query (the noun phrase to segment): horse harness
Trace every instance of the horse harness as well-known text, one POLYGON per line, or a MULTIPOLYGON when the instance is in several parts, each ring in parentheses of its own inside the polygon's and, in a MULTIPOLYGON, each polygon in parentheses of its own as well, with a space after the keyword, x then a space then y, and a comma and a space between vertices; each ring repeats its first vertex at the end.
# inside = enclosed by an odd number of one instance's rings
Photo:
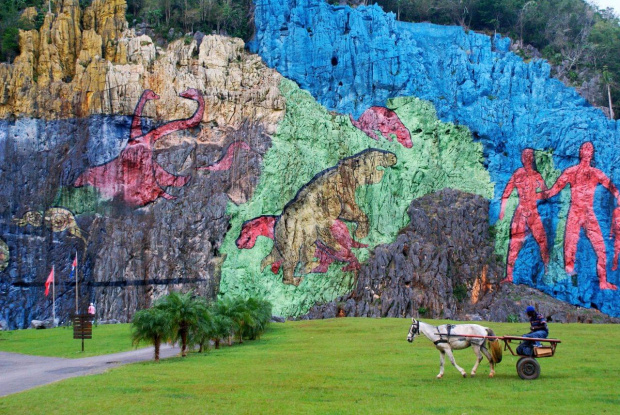
POLYGON ((418 336, 420 333, 420 322, 417 320, 416 319, 414 324, 413 322, 410 330, 412 330, 412 334, 415 335, 417 334, 418 336))
POLYGON ((447 343, 449 342, 449 338, 451 334, 452 329, 456 326, 454 325, 450 324, 446 325, 447 332, 444 334, 440 333, 439 326, 436 326, 437 331, 438 335, 439 333, 440 339, 433 342, 436 346, 437 345, 441 343, 447 343), (441 336, 446 336, 447 338, 445 339, 441 336))

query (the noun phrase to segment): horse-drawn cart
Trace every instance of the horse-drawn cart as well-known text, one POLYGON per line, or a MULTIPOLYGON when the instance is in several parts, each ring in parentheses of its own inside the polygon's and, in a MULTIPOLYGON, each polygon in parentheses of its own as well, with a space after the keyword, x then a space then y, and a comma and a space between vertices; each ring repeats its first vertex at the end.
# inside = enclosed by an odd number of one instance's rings
POLYGON ((562 342, 558 339, 546 339, 515 336, 497 336, 490 328, 474 324, 467 324, 453 325, 447 324, 436 326, 412 318, 412 323, 406 340, 412 343, 417 334, 422 334, 430 340, 440 352, 440 371, 436 378, 441 379, 444 373, 444 362, 446 355, 449 359, 451 364, 460 372, 463 377, 467 376, 466 371, 456 363, 452 351, 464 349, 471 346, 478 358, 471 371, 471 376, 475 376, 479 363, 486 357, 490 365, 489 377, 493 377, 495 373, 495 364, 502 361, 502 350, 499 340, 504 342, 504 351, 509 350, 512 355, 520 357, 517 363, 517 373, 521 379, 530 380, 536 379, 540 374, 540 366, 536 359, 546 357, 553 357, 558 344, 562 342), (544 345, 537 347, 533 347, 533 356, 522 355, 513 350, 512 341, 528 341, 534 343, 539 342, 544 345))
POLYGON ((504 342, 504 351, 508 350, 514 356, 519 356, 516 366, 517 373, 521 379, 528 380, 533 380, 539 377, 540 373, 540 365, 536 359, 539 358, 554 357, 557 346, 562 340, 556 339, 532 338, 517 336, 487 336, 463 335, 453 334, 454 337, 482 338, 490 340, 499 340, 504 342), (533 355, 531 356, 518 354, 511 346, 513 341, 523 341, 538 342, 544 345, 533 348, 533 355))

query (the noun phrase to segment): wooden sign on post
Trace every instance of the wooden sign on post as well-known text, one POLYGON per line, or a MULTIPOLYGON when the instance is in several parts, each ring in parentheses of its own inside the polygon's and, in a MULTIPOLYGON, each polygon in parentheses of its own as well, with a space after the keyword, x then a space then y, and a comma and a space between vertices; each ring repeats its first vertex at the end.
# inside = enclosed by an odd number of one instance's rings
POLYGON ((73 315, 73 339, 82 339, 82 353, 84 350, 84 339, 92 339, 92 322, 93 316, 89 314, 82 314, 78 315, 73 315))

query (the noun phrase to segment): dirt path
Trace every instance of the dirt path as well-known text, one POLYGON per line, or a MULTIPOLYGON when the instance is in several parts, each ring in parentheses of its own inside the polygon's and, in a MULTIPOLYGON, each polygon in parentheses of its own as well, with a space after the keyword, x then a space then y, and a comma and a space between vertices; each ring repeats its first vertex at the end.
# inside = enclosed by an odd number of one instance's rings
MULTIPOLYGON (((4 352, 0 352, 0 397, 4 396, 68 378, 73 377, 101 373, 110 368, 130 363, 152 360, 154 354, 153 347, 133 351, 76 359, 59 358, 35 356, 4 352)), ((168 345, 162 345, 160 352, 160 358, 170 357, 180 353, 180 348, 168 345)))

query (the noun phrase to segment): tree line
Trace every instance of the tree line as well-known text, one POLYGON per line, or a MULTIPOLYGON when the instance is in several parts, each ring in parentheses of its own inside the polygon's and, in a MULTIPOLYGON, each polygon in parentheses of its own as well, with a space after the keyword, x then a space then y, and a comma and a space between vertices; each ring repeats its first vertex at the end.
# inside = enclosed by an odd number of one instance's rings
POLYGON ((227 341, 230 347, 235 339, 242 344, 244 339, 255 340, 263 333, 271 319, 272 306, 268 301, 252 297, 246 299, 224 297, 209 305, 204 298, 196 296, 191 292, 185 293, 173 292, 168 295, 156 301, 153 307, 136 312, 131 323, 132 331, 132 338, 134 345, 144 342, 154 345, 154 360, 159 362, 160 347, 162 343, 175 342, 181 344, 181 355, 185 358, 190 347, 199 346, 199 352, 203 352, 213 342, 216 349, 219 349, 222 340, 227 341))
POLYGON ((156 32, 166 37, 174 37, 176 33, 192 33, 198 31, 208 34, 214 33, 225 34, 235 37, 239 37, 247 41, 253 34, 253 0, 127 0, 128 7, 126 16, 130 25, 139 24, 146 24, 156 32))
POLYGON ((0 62, 12 62, 19 53, 18 36, 19 29, 28 30, 36 28, 37 30, 43 22, 45 13, 48 9, 48 3, 43 0, 0 0, 0 62), (22 11, 28 7, 36 7, 39 12, 35 24, 20 18, 22 11))

